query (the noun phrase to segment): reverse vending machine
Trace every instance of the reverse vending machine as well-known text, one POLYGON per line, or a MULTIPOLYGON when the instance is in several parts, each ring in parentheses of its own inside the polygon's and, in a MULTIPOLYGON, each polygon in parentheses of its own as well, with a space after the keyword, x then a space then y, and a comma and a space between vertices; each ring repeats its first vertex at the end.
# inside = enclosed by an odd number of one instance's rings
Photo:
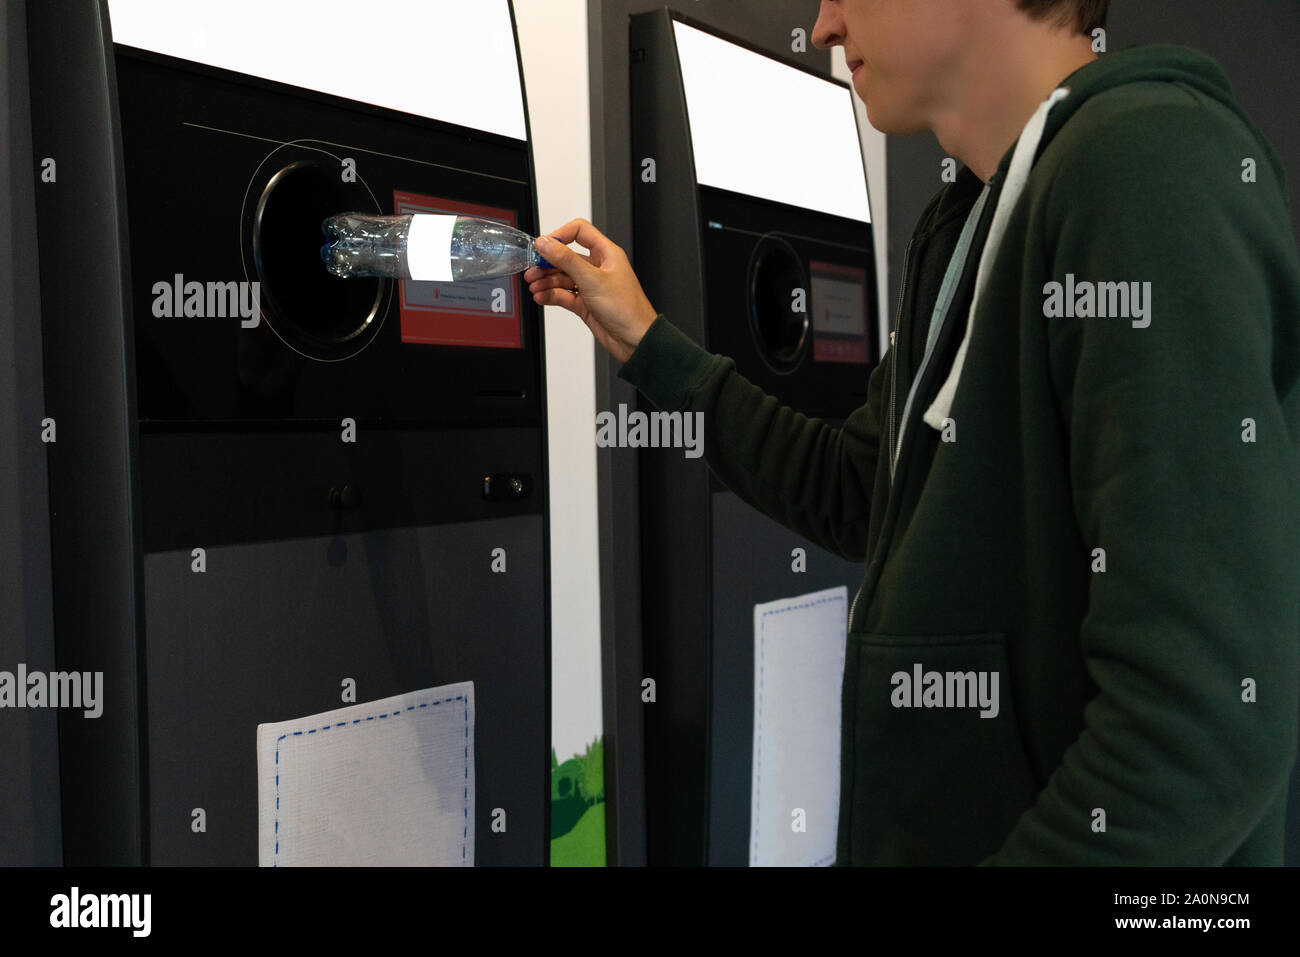
MULTIPOLYGON (((837 425, 865 400, 869 374, 880 356, 873 237, 864 166, 849 87, 769 55, 666 9, 634 16, 630 26, 635 266, 656 309, 707 350, 734 358, 738 373, 798 411, 837 425)), ((645 708, 647 854, 650 863, 831 863, 838 796, 839 700, 846 607, 861 580, 861 566, 832 554, 758 513, 720 483, 703 462, 670 449, 641 449, 640 458, 644 674, 656 682, 656 701, 645 708), (798 670, 775 663, 799 654, 800 626, 781 638, 767 624, 793 621, 802 610, 812 614, 806 650, 817 666, 805 678, 815 704, 786 699, 774 683, 798 670), (812 838, 800 847, 785 841, 793 826, 812 838)))
POLYGON ((13 0, 0 0, 0 104, 0 238, 0 583, 0 758, 5 764, 0 779, 0 866, 49 866, 61 863, 57 711, 19 706, 20 693, 25 699, 26 681, 20 681, 20 668, 43 674, 54 670, 53 611, 51 604, 47 448, 41 437, 43 409, 38 285, 29 244, 35 231, 34 185, 28 98, 25 9, 13 0))
MULTIPOLYGON (((550 768, 547 478, 542 324, 518 277, 477 284, 338 279, 320 262, 321 220, 337 212, 444 212, 483 216, 538 231, 532 157, 512 6, 505 0, 419 4, 380 0, 339 9, 239 0, 182 5, 152 0, 28 3, 34 157, 58 173, 36 195, 44 340, 45 414, 58 423, 49 457, 57 666, 104 674, 103 716, 92 721, 70 711, 59 714, 64 859, 67 864, 256 864, 259 859, 258 727, 428 688, 471 681, 474 711, 464 708, 464 842, 458 863, 546 864, 550 768)), ((338 731, 345 753, 365 754, 361 732, 338 731)))

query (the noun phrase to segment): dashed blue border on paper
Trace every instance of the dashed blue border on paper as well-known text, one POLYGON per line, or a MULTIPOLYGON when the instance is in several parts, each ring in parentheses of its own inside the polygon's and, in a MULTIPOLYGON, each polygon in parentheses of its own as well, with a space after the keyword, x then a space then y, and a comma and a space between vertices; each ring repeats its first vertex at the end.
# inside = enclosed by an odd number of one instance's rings
MULTIPOLYGON (((326 725, 322 727, 283 733, 277 738, 275 751, 276 811, 274 828, 275 840, 274 857, 278 858, 279 845, 278 824, 280 805, 280 779, 279 764, 280 744, 287 738, 305 736, 344 727, 354 727, 374 720, 400 716, 404 713, 456 701, 463 701, 464 733, 465 742, 464 747, 465 764, 464 769, 463 804, 462 863, 466 862, 467 854, 468 811, 468 772, 469 768, 468 739, 469 722, 468 715, 468 695, 459 695, 449 698, 410 705, 405 708, 326 725)), ((271 866, 278 867, 278 860, 271 866)))
MULTIPOLYGON (((774 610, 764 610, 760 616, 759 641, 760 659, 759 688, 755 703, 755 714, 761 713, 765 670, 765 651, 766 647, 765 634, 766 621, 768 617, 792 611, 805 609, 832 602, 848 603, 846 595, 835 595, 774 610)), ((762 731, 763 725, 760 720, 758 741, 755 748, 757 761, 755 769, 757 775, 754 786, 755 796, 754 816, 755 821, 751 822, 751 859, 757 856, 758 842, 758 827, 756 823, 761 805, 761 775, 762 731)), ((813 867, 826 865, 835 859, 835 851, 807 865, 813 867)))

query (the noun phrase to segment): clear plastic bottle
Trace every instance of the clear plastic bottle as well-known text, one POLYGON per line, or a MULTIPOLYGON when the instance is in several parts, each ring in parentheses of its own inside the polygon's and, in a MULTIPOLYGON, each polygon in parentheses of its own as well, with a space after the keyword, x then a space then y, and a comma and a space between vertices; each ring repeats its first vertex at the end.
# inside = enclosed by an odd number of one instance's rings
POLYGON ((534 266, 552 268, 535 250, 533 236, 506 224, 478 217, 421 213, 384 216, 358 213, 344 213, 327 218, 321 228, 328 241, 321 247, 321 257, 330 273, 341 278, 374 276, 437 281, 472 281, 513 275, 534 266))

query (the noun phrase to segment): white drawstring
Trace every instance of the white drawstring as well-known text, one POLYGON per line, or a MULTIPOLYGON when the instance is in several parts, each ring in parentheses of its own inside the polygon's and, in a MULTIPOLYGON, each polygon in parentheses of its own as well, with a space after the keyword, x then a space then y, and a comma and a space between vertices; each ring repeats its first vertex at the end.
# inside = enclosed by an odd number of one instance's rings
POLYGON ((1024 189, 1043 135, 1048 115, 1053 106, 1068 95, 1068 87, 1055 90, 1028 121, 1017 143, 995 211, 988 236, 979 261, 974 293, 964 336, 948 376, 923 418, 933 428, 942 431, 944 420, 948 418, 964 364, 973 328, 976 311, 1012 211, 1024 189))

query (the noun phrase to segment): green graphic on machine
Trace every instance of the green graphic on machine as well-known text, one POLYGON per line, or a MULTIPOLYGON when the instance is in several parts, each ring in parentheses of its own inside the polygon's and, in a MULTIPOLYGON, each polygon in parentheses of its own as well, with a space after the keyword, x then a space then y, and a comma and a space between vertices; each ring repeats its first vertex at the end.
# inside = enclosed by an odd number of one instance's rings
POLYGON ((583 754, 577 754, 560 764, 552 747, 551 806, 551 866, 605 866, 605 839, 603 761, 603 735, 592 741, 583 754))

